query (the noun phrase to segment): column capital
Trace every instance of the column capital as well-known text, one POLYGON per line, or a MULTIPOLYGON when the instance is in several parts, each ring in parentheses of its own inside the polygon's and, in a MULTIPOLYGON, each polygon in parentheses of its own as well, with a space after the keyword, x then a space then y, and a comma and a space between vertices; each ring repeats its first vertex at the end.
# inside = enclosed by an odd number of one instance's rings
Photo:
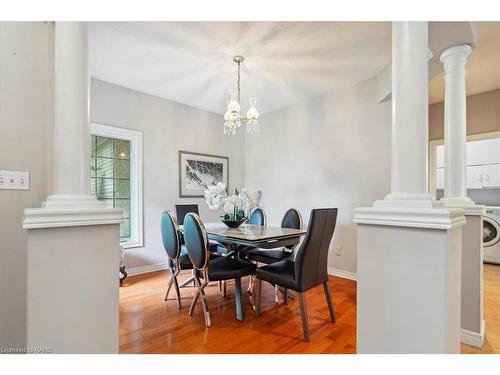
POLYGON ((470 54, 472 50, 471 46, 467 44, 462 44, 464 45, 459 45, 451 47, 445 50, 441 53, 440 60, 444 65, 446 72, 454 66, 459 65, 465 65, 467 58, 470 54))

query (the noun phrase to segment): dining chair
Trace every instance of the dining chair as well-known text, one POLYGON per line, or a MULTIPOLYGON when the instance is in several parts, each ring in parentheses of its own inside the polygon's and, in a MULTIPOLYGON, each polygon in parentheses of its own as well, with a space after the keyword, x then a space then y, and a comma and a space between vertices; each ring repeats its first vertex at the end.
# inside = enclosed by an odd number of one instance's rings
POLYGON ((288 289, 296 291, 299 295, 304 340, 309 342, 309 333, 305 292, 321 283, 323 286, 329 310, 331 322, 335 322, 335 313, 330 288, 328 283, 327 262, 329 247, 335 228, 338 210, 337 208, 324 208, 322 209, 312 209, 307 232, 304 240, 298 250, 294 261, 289 259, 266 265, 256 270, 256 281, 255 312, 256 316, 260 317, 260 305, 262 280, 284 287, 286 297, 288 289))
POLYGON ((249 218, 247 223, 252 225, 256 225, 263 226, 267 225, 267 220, 266 215, 263 209, 261 208, 256 208, 252 213, 249 218))
MULTIPOLYGON (((276 249, 251 249, 246 252, 245 256, 248 261, 259 263, 269 264, 287 259, 292 259, 294 254, 294 250, 297 245, 296 244, 285 247, 276 249)), ((302 229, 302 218, 300 213, 297 209, 291 208, 283 216, 281 224, 281 228, 298 229, 302 229)), ((279 304, 279 289, 277 285, 275 285, 275 302, 279 304)), ((286 296, 282 287, 282 292, 284 295, 284 303, 286 304, 288 300, 288 297, 293 298, 293 297, 289 291, 286 296)), ((253 288, 253 276, 252 282, 248 289, 253 288)))
POLYGON ((198 204, 176 204, 175 207, 177 221, 179 225, 183 225, 184 223, 184 219, 186 215, 187 214, 191 212, 195 213, 199 215, 199 209, 198 204))
POLYGON ((250 263, 241 261, 237 259, 228 257, 217 257, 210 260, 210 252, 208 246, 208 239, 206 229, 199 216, 194 213, 188 213, 184 220, 184 229, 185 243, 189 257, 194 267, 195 284, 197 288, 196 294, 193 298, 189 311, 189 315, 191 316, 197 301, 200 297, 204 313, 205 325, 211 327, 211 319, 207 300, 205 294, 205 287, 210 283, 208 282, 235 279, 235 292, 236 320, 244 321, 244 314, 243 299, 241 291, 241 278, 247 276, 251 275, 255 272, 256 266, 250 263))
MULTIPOLYGON (((197 204, 176 204, 175 207, 177 220, 179 225, 183 225, 185 216, 189 213, 195 213, 199 216, 199 208, 197 204)), ((209 246, 212 252, 215 252, 220 254, 227 253, 227 248, 222 244, 218 242, 213 240, 209 240, 209 246)), ((184 244, 184 239, 182 233, 180 237, 181 244, 184 244)))
MULTIPOLYGON (((287 259, 293 257, 294 248, 298 245, 296 244, 285 247, 276 249, 253 249, 248 251, 247 258, 251 261, 268 264, 287 259)), ((296 209, 292 208, 287 210, 282 219, 281 224, 281 228, 296 229, 302 229, 302 218, 300 212, 296 209)))
POLYGON ((192 269, 193 267, 186 249, 182 250, 179 234, 179 228, 176 219, 169 210, 162 212, 161 219, 161 234, 163 246, 168 256, 169 269, 171 274, 168 284, 167 291, 165 297, 166 302, 172 286, 173 284, 175 287, 177 303, 177 308, 181 310, 182 304, 181 305, 180 287, 177 278, 181 270, 185 270, 192 269))

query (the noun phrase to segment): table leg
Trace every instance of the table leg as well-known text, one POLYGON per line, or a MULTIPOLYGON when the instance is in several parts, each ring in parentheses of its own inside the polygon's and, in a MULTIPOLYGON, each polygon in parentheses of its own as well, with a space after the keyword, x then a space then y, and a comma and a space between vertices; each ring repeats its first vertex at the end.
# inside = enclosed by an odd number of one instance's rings
POLYGON ((236 280, 235 278, 235 295, 236 319, 240 321, 244 321, 244 311, 243 300, 243 296, 241 292, 241 278, 237 278, 236 280))

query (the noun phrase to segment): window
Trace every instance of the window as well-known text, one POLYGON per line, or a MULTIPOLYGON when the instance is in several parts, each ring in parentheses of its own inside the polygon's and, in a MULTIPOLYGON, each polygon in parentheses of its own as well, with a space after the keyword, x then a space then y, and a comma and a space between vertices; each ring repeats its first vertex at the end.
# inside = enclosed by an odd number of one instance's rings
POLYGON ((142 235, 142 175, 141 171, 142 161, 142 134, 135 131, 96 124, 91 124, 91 176, 90 180, 91 194, 111 208, 122 208, 124 212, 124 218, 120 226, 120 241, 125 248, 143 246, 142 235))

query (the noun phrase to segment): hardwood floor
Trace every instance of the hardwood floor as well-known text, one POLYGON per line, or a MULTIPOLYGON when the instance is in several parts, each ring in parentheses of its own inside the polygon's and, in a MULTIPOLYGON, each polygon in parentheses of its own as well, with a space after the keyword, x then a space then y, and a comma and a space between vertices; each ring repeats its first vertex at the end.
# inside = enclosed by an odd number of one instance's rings
POLYGON ((483 287, 483 311, 486 329, 485 337, 482 350, 468 345, 462 344, 462 353, 467 354, 489 354, 491 353, 500 354, 500 265, 484 264, 483 287))
MULTIPOLYGON (((330 281, 337 317, 337 323, 329 323, 328 310, 322 286, 318 286, 307 293, 307 299, 311 339, 309 343, 303 342, 298 298, 290 299, 288 305, 276 305, 274 301, 274 289, 268 284, 263 283, 262 294, 262 314, 259 319, 255 319, 249 303, 245 303, 245 322, 235 321, 234 294, 234 283, 229 283, 227 300, 220 297, 216 285, 206 288, 213 324, 212 328, 205 328, 201 306, 198 302, 192 317, 187 316, 194 288, 181 288, 183 309, 177 310, 173 292, 167 302, 163 302, 168 276, 166 271, 152 273, 130 277, 120 289, 120 353, 328 353, 341 353, 350 354, 356 352, 356 282, 331 276, 330 281)), ((462 344, 462 353, 500 353, 500 266, 484 265, 484 314, 486 322, 486 335, 483 350, 462 344)), ((244 291, 248 283, 248 279, 243 282, 244 291)), ((183 279, 190 274, 184 271, 183 279)))
MULTIPOLYGON (((131 277, 120 290, 120 353, 321 353, 355 353, 356 333, 355 329, 356 315, 356 282, 331 276, 330 282, 337 318, 337 323, 331 323, 322 285, 308 291, 306 296, 308 307, 309 324, 311 339, 309 343, 303 341, 301 321, 298 298, 290 299, 287 305, 276 305, 274 301, 274 289, 270 284, 262 283, 262 313, 259 319, 255 318, 249 301, 245 302, 245 322, 235 321, 234 290, 234 283, 230 281, 227 287, 227 299, 220 297, 215 283, 207 288, 207 294, 212 320, 212 327, 205 328, 201 305, 199 300, 192 317, 187 316, 194 289, 190 287, 181 289, 183 307, 178 311, 172 291, 168 302, 163 301, 169 273, 162 271, 131 277)), ((242 290, 246 290, 248 278, 242 284, 242 290)), ((184 279, 190 272, 184 271, 184 279)))

